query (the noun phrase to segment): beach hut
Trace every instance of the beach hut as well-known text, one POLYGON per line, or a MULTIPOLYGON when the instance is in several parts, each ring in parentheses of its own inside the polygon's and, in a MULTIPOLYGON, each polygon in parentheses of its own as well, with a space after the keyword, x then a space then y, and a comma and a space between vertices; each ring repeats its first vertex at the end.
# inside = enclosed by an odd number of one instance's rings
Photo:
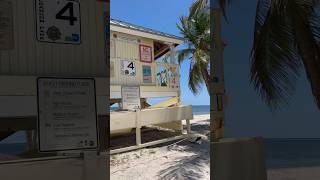
MULTIPOLYGON (((183 39, 177 36, 122 21, 112 19, 110 22, 110 105, 119 104, 119 109, 110 113, 111 118, 110 122, 111 134, 116 134, 125 130, 135 128, 136 130, 136 146, 110 151, 114 153, 155 144, 159 142, 141 143, 141 134, 140 130, 142 126, 157 125, 173 128, 182 128, 181 121, 186 119, 189 130, 189 121, 192 117, 192 111, 191 106, 182 105, 180 101, 180 69, 176 59, 175 52, 176 47, 182 43, 183 39), (147 102, 149 98, 168 98, 162 102, 151 105, 147 102)), ((166 139, 160 142, 169 141, 177 138, 177 137, 166 139)))

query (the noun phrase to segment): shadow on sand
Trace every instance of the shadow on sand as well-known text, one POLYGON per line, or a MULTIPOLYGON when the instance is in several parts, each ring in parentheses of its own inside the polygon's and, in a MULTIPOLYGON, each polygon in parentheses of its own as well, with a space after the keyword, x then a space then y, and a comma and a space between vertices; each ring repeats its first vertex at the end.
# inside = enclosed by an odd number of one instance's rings
MULTIPOLYGON (((201 140, 201 144, 193 143, 188 141, 184 141, 178 145, 168 146, 168 151, 180 151, 187 152, 191 154, 190 156, 180 158, 175 160, 171 162, 166 163, 167 168, 159 172, 159 177, 164 180, 179 179, 192 180, 196 180, 204 178, 204 174, 209 174, 210 154, 210 145, 208 140, 201 140)), ((196 124, 192 125, 192 131, 202 134, 206 134, 209 130, 208 122, 206 121, 202 124, 196 124)))

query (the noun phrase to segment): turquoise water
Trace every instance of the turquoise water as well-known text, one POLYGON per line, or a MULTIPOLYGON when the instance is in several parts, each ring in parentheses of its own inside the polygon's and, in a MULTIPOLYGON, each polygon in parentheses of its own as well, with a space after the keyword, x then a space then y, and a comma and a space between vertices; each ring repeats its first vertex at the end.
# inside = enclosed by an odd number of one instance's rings
POLYGON ((193 114, 196 115, 210 114, 210 106, 208 105, 194 105, 196 106, 192 106, 193 114))

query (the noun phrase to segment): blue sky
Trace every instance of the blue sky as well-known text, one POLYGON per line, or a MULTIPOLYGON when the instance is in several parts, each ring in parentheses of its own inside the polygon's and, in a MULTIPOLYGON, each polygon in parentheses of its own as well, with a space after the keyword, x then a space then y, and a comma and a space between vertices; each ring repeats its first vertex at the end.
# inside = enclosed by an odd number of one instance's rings
MULTIPOLYGON (((193 1, 191 0, 163 0, 159 1, 141 0, 112 0, 110 9, 111 13, 111 18, 126 21, 135 24, 155 29, 161 31, 176 35, 181 36, 178 29, 176 25, 179 21, 179 17, 183 15, 187 15, 188 9, 193 1)), ((182 101, 184 104, 201 105, 209 105, 210 103, 209 97, 205 86, 202 90, 199 95, 195 96, 191 93, 189 89, 187 84, 188 78, 188 62, 186 62, 181 64, 181 81, 182 101)), ((181 44, 180 48, 184 47, 181 44)))

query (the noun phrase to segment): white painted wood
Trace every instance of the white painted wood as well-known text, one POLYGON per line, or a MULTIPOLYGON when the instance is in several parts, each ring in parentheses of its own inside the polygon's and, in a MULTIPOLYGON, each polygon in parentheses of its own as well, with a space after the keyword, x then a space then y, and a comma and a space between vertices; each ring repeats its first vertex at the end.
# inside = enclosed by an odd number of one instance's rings
POLYGON ((81 31, 82 41, 81 45, 60 44, 39 42, 36 38, 36 18, 34 9, 36 0, 9 0, 13 3, 14 29, 14 48, 11 50, 0 50, 0 75, 17 75, 56 76, 106 76, 108 72, 106 70, 105 40, 104 25, 104 14, 107 10, 106 3, 101 1, 81 1, 81 31))
POLYGON ((138 110, 136 113, 136 145, 140 145, 141 143, 141 120, 140 122, 141 115, 141 111, 138 110))
MULTIPOLYGON (((115 31, 111 31, 110 37, 111 45, 111 62, 110 66, 112 67, 110 78, 110 84, 113 86, 141 86, 145 87, 141 91, 141 98, 164 97, 178 96, 180 85, 176 84, 171 84, 171 78, 168 73, 167 81, 168 85, 167 87, 161 87, 157 81, 157 69, 161 66, 167 69, 167 73, 169 71, 169 67, 173 66, 177 68, 178 77, 175 77, 177 82, 181 81, 180 80, 179 69, 179 64, 168 64, 156 62, 155 63, 154 59, 152 63, 141 62, 140 60, 139 45, 145 45, 149 46, 154 50, 154 42, 157 39, 152 39, 152 37, 137 36, 131 31, 127 31, 124 33, 115 31), (132 76, 124 75, 121 68, 123 61, 130 61, 134 62, 136 75, 132 76), (151 82, 147 83, 143 82, 143 66, 151 66, 151 82)), ((111 92, 111 99, 119 98, 119 92, 111 92)), ((161 41, 164 43, 170 44, 171 42, 161 41)), ((154 53, 152 50, 152 57, 154 58, 154 53)), ((172 47, 172 52, 175 49, 172 47)))
MULTIPOLYGON (((179 90, 171 88, 154 86, 140 86, 140 98, 151 98, 170 97, 174 97, 179 96, 179 90)), ((120 99, 122 98, 121 91, 121 86, 119 85, 111 85, 110 88, 110 98, 113 99, 120 99)))
POLYGON ((190 119, 186 119, 187 131, 188 135, 191 131, 190 119))
MULTIPOLYGON (((148 109, 144 109, 140 111, 140 115, 139 126, 145 126, 155 124, 159 124, 168 122, 179 121, 189 119, 193 119, 192 109, 191 106, 190 106, 180 105, 182 106, 172 107, 162 108, 148 109)), ((136 128, 137 126, 137 112, 121 111, 117 112, 111 112, 110 115, 110 130, 112 131, 131 128, 136 128)))
POLYGON ((131 146, 123 148, 116 149, 112 150, 110 150, 110 154, 113 155, 111 154, 116 154, 128 151, 130 151, 147 147, 155 145, 172 141, 186 138, 190 137, 192 135, 185 134, 183 135, 181 135, 168 138, 163 139, 150 142, 144 143, 139 145, 131 146))
MULTIPOLYGON (((35 76, 1 76, 0 74, 0 86, 1 84, 0 92, 0 96, 35 96, 37 93, 37 77, 35 76)), ((108 79, 106 78, 101 77, 97 77, 95 78, 94 78, 96 82, 96 91, 97 95, 103 96, 104 95, 108 95, 107 89, 110 88, 106 85, 108 85, 108 79)))
POLYGON ((171 38, 154 34, 149 33, 135 30, 129 29, 122 27, 114 25, 111 25, 110 28, 111 31, 119 32, 127 34, 130 34, 141 37, 152 39, 160 41, 168 42, 177 44, 181 44, 183 41, 180 39, 171 38))
POLYGON ((10 180, 46 180, 84 180, 104 180, 108 179, 108 175, 106 170, 107 166, 106 162, 108 158, 107 154, 94 157, 89 157, 84 160, 80 158, 72 157, 60 159, 56 157, 54 158, 46 158, 30 159, 26 162, 14 162, 14 161, 2 163, 0 165, 0 169, 1 179, 10 180), (18 171, 20 173, 14 173, 18 171))
MULTIPOLYGON (((0 117, 31 117, 29 116, 36 117, 37 115, 37 97, 35 96, 0 96, 0 117)), ((100 115, 104 115, 108 114, 108 104, 105 102, 108 102, 108 96, 97 96, 96 102, 97 106, 97 113, 100 115)))

